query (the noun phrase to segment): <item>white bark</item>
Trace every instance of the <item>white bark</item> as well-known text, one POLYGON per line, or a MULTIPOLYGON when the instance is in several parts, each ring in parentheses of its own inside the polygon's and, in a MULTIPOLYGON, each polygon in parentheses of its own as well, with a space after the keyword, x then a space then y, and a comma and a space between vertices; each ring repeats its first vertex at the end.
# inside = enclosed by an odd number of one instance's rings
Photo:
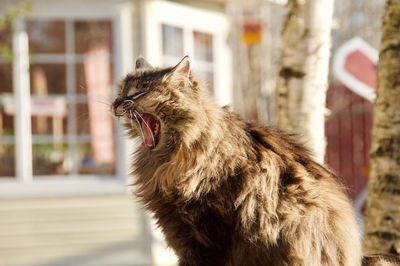
POLYGON ((325 103, 329 65, 331 41, 330 35, 333 11, 333 0, 289 0, 287 7, 287 13, 283 31, 283 39, 284 43, 282 55, 282 65, 277 85, 278 96, 277 101, 277 121, 278 127, 301 136, 304 142, 313 153, 318 161, 323 162, 326 145, 324 127, 325 103))

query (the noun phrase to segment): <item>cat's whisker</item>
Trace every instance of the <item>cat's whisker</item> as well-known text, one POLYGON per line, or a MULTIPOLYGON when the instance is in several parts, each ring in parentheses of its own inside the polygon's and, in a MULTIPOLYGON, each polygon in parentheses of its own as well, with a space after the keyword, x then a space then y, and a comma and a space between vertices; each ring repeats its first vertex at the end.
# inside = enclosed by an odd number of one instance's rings
POLYGON ((140 113, 135 110, 134 112, 138 115, 149 130, 150 133, 152 138, 152 143, 154 146, 155 142, 155 139, 151 128, 143 118, 140 114, 140 113))
POLYGON ((107 110, 110 111, 112 110, 112 106, 111 102, 105 102, 100 100, 96 100, 96 103, 102 104, 108 107, 107 110))
POLYGON ((131 129, 134 130, 133 120, 133 116, 132 111, 129 111, 130 116, 129 114, 130 119, 131 129))
MULTIPOLYGON (((144 142, 145 140, 144 133, 139 121, 136 114, 134 114, 134 116, 138 124, 138 126, 140 129, 142 137, 142 141, 144 142)), ((131 116, 132 118, 132 113, 130 110, 131 116)))
POLYGON ((130 112, 130 120, 131 128, 133 129, 134 128, 133 123, 133 116, 131 110, 130 112))
POLYGON ((111 102, 110 101, 96 100, 94 100, 98 103, 104 104, 110 106, 111 104, 111 102))

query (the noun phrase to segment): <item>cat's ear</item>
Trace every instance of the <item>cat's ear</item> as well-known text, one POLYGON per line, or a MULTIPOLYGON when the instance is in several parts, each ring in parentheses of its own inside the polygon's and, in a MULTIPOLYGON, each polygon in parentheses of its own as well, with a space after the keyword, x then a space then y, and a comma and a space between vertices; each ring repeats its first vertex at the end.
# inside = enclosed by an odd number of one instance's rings
POLYGON ((179 84, 184 84, 188 82, 190 83, 190 82, 189 78, 191 69, 190 68, 190 61, 189 56, 185 56, 175 67, 173 67, 169 75, 169 76, 171 80, 172 81, 179 84))
POLYGON ((190 71, 190 61, 189 56, 186 55, 172 70, 173 73, 177 75, 183 76, 187 78, 189 77, 190 71))
POLYGON ((136 61, 135 66, 135 70, 148 69, 152 68, 152 66, 141 56, 139 56, 136 61))

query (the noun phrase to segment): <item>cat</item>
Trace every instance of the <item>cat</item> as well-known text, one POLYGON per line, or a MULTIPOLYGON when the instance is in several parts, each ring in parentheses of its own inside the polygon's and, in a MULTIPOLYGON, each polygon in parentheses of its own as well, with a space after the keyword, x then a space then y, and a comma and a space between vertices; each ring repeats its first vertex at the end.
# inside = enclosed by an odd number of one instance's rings
POLYGON ((322 266, 360 266, 362 257, 360 236, 354 212, 344 188, 331 170, 314 161, 310 152, 288 135, 270 127, 263 127, 244 121, 236 114, 215 104, 207 94, 207 90, 191 71, 189 58, 185 56, 175 67, 160 68, 152 67, 143 57, 137 58, 135 70, 127 75, 121 83, 119 93, 112 105, 114 116, 121 117, 129 137, 135 138, 139 137, 142 141, 134 157, 133 170, 135 193, 146 208, 151 211, 164 234, 167 242, 177 255, 180 265, 221 265, 322 266))
POLYGON ((396 266, 400 265, 400 257, 394 254, 380 255, 382 254, 374 254, 372 255, 364 256, 362 262, 362 266, 396 266))

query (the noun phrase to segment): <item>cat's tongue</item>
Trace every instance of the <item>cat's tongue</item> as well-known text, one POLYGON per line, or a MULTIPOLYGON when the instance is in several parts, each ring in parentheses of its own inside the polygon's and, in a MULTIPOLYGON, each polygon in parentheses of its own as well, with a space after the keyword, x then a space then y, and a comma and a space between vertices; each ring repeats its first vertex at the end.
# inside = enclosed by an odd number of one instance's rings
POLYGON ((143 131, 144 136, 143 141, 144 142, 140 145, 143 147, 151 147, 155 144, 154 141, 155 135, 154 137, 153 129, 154 131, 156 121, 153 119, 151 115, 144 114, 141 122, 141 126, 143 131))

